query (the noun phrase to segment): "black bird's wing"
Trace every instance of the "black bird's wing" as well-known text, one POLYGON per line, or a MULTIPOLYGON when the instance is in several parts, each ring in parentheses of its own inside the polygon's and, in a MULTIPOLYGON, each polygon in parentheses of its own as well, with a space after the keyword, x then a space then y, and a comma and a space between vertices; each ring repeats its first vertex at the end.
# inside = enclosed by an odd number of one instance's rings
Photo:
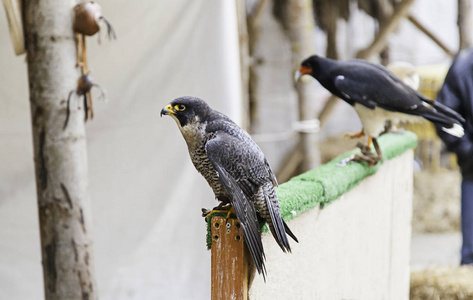
POLYGON ((392 78, 388 72, 386 72, 374 65, 360 61, 347 62, 346 66, 342 65, 334 70, 333 76, 334 80, 334 85, 339 92, 350 100, 361 104, 369 108, 373 108, 378 106, 387 110, 404 112, 408 111, 417 105, 421 105, 420 99, 418 99, 413 90, 409 90, 399 81, 392 78))
POLYGON ((259 273, 265 275, 266 272, 264 263, 265 259, 264 251, 256 211, 250 195, 254 194, 255 184, 252 180, 251 171, 251 164, 257 162, 259 154, 252 150, 251 146, 237 138, 225 133, 219 132, 217 136, 207 142, 205 148, 209 159, 212 165, 217 172, 222 183, 227 192, 230 197, 230 202, 234 208, 244 234, 244 238, 254 262, 259 273))
POLYGON ((464 119, 450 109, 427 98, 409 87, 396 77, 384 68, 364 61, 352 61, 343 67, 335 68, 333 75, 334 81, 333 83, 339 94, 343 95, 348 101, 357 102, 369 108, 373 109, 377 106, 389 111, 421 116, 431 121, 450 127, 455 123, 460 123, 464 119))
POLYGON ((435 108, 435 109, 451 118, 452 118, 463 124, 465 123, 465 119, 457 112, 450 108, 438 102, 428 98, 418 91, 411 88, 402 81, 386 68, 384 66, 370 63, 364 61, 360 61, 360 63, 365 63, 377 68, 381 72, 387 74, 390 78, 392 80, 402 86, 403 90, 404 89, 410 90, 410 92, 414 92, 417 97, 422 101, 427 103, 435 108))

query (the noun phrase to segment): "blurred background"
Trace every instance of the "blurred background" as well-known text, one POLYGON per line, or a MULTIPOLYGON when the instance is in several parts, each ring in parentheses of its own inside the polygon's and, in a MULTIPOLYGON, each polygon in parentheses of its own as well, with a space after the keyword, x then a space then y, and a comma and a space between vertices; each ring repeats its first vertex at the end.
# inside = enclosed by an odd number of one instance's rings
MULTIPOLYGON (((93 237, 98 286, 101 299, 210 299, 210 256, 205 247, 205 222, 200 216, 202 207, 211 208, 217 204, 210 189, 191 164, 184 141, 172 119, 159 117, 160 109, 176 97, 187 95, 198 96, 248 130, 267 156, 281 183, 294 175, 323 163, 355 146, 357 140, 345 140, 342 133, 360 131, 361 125, 353 109, 348 104, 329 98, 330 94, 310 77, 295 85, 293 75, 302 59, 314 53, 343 60, 357 57, 384 64, 402 61, 412 64, 420 78, 419 90, 434 99, 453 58, 461 47, 471 46, 471 28, 458 26, 459 12, 469 17, 472 9, 458 11, 458 3, 471 1, 418 0, 414 1, 376 0, 249 0, 245 1, 191 0, 168 1, 142 0, 138 3, 121 0, 101 0, 100 4, 107 19, 114 25, 118 38, 112 42, 104 37, 99 45, 96 37, 88 38, 88 57, 91 74, 108 92, 108 102, 95 101, 95 118, 86 124, 89 168, 89 190, 92 200, 93 237)), ((25 56, 15 56, 10 38, 5 12, 0 12, 0 299, 42 299, 43 287, 27 75, 25 56)), ((460 175, 453 156, 445 153, 432 127, 426 124, 409 127, 420 135, 416 158, 412 258, 411 269, 421 272, 435 265, 458 266, 460 245, 459 220, 460 175)))

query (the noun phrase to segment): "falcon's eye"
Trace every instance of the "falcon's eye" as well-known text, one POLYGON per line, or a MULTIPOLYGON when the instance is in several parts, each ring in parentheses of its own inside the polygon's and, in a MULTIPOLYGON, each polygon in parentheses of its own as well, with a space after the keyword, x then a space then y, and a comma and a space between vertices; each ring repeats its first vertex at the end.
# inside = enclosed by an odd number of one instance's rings
POLYGON ((186 106, 181 104, 182 105, 175 105, 175 106, 174 108, 178 111, 182 111, 186 109, 186 106))

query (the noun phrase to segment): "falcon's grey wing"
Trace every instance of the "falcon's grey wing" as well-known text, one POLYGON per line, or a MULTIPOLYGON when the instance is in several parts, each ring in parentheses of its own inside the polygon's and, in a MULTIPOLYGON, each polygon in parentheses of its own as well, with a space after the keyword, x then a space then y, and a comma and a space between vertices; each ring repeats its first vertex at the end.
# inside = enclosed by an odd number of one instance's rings
POLYGON ((241 141, 225 133, 219 133, 215 138, 208 141, 205 147, 207 155, 212 165, 217 172, 222 183, 230 197, 230 202, 234 208, 244 234, 244 238, 257 269, 259 273, 265 275, 266 272, 264 263, 265 259, 264 251, 258 221, 254 204, 244 191, 252 188, 241 183, 233 174, 240 168, 245 168, 245 164, 250 162, 241 161, 241 157, 244 156, 243 151, 247 151, 247 145, 243 145, 241 141))

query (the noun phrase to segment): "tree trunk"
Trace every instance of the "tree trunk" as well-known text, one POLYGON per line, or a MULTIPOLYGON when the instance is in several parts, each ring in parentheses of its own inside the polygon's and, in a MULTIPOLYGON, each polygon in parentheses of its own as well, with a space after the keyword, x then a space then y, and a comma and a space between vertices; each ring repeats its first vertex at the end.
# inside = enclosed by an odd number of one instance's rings
POLYGON ((472 40, 472 25, 473 27, 471 12, 472 5, 471 0, 458 0, 458 18, 459 36, 460 44, 459 46, 460 50, 465 49, 471 47, 473 43, 472 40))
MULTIPOLYGON (((88 183, 87 157, 85 131, 83 120, 83 111, 73 110, 66 129, 63 130, 66 113, 66 100, 70 91, 75 89, 79 73, 76 67, 75 52, 75 42, 72 27, 74 1, 63 1, 44 0, 40 1, 24 1, 24 22, 27 56, 35 167, 40 227, 43 273, 46 299, 97 299, 92 248, 90 209, 90 199, 87 191, 88 183)), ((74 101, 70 107, 78 107, 74 101)))

